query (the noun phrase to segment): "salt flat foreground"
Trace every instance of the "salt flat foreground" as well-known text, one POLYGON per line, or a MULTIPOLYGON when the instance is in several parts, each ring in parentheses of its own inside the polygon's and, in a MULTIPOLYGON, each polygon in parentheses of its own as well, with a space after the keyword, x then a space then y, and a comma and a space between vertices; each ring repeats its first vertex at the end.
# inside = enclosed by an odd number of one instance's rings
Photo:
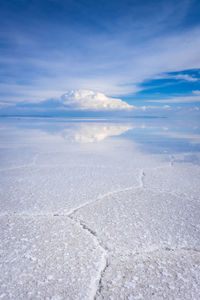
POLYGON ((174 131, 165 124, 141 120, 136 123, 130 122, 73 122, 45 120, 21 120, 2 120, 0 133, 1 141, 0 152, 1 156, 0 169, 0 234, 1 238, 0 253, 0 299, 81 299, 200 299, 200 294, 200 162, 200 137, 199 132, 174 131))

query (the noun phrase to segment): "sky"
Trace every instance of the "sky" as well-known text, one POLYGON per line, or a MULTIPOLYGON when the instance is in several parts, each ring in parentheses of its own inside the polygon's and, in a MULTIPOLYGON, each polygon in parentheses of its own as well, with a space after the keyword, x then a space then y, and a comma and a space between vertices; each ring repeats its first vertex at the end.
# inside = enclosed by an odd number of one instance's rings
POLYGON ((200 0, 194 0, 119 0, 21 0, 0 0, 0 114, 25 112, 67 111, 130 110, 153 110, 158 108, 168 110, 176 107, 199 110, 200 104, 200 0))

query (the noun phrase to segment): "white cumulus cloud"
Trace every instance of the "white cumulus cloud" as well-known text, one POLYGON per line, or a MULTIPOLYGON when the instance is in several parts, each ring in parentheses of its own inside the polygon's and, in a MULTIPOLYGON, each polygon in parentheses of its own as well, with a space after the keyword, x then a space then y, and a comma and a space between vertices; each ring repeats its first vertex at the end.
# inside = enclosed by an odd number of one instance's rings
POLYGON ((120 99, 108 97, 102 93, 89 90, 71 90, 62 95, 60 100, 66 107, 67 108, 73 110, 100 110, 98 111, 105 110, 123 110, 132 109, 135 107, 131 105, 120 99))

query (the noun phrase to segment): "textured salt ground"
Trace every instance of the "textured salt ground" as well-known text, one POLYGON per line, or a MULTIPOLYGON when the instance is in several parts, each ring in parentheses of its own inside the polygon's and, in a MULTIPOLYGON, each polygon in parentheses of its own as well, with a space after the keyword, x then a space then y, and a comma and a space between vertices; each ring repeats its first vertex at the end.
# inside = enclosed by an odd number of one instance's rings
POLYGON ((170 162, 166 161, 166 156, 158 162, 155 156, 148 157, 134 150, 132 144, 128 143, 123 147, 121 141, 108 142, 108 144, 94 145, 87 146, 67 145, 60 142, 55 148, 52 143, 45 145, 46 141, 42 143, 36 143, 37 147, 30 143, 29 150, 24 148, 12 151, 11 148, 0 164, 0 213, 27 213, 32 214, 57 212, 65 214, 106 194, 126 189, 132 187, 137 187, 141 186, 140 176, 141 178, 142 167, 146 166, 150 168, 158 166, 168 166, 170 162), (16 157, 15 165, 13 157, 16 157), (106 150, 108 146, 110 151, 106 150), (37 150, 41 152, 33 152, 37 150), (24 155, 24 163, 22 158, 24 155))
MULTIPOLYGON (((52 210, 50 216, 42 217, 38 215, 32 216, 2 216, 3 224, 6 224, 3 254, 4 268, 2 274, 9 274, 3 280, 3 286, 10 280, 10 285, 6 284, 7 295, 5 289, 1 294, 3 299, 30 299, 34 295, 34 299, 68 299, 93 299, 93 297, 103 299, 151 299, 152 293, 155 299, 162 299, 161 293, 169 298, 175 295, 177 300, 185 293, 187 299, 198 299, 199 290, 196 284, 198 273, 199 263, 198 252, 200 244, 199 237, 199 198, 195 197, 197 192, 189 198, 187 194, 179 193, 179 184, 176 191, 161 191, 162 185, 148 188, 148 176, 149 169, 141 171, 138 180, 140 187, 132 187, 128 190, 114 192, 90 203, 83 203, 82 208, 75 209, 69 216, 73 223, 61 214, 52 218, 53 212, 52 210), (70 243, 71 249, 68 258, 62 251, 62 242, 59 238, 53 239, 56 235, 60 236, 63 231, 67 241, 74 230, 74 226, 80 230, 79 236, 75 236, 75 241, 79 244, 70 243), (59 284, 53 284, 54 288, 48 288, 48 282, 45 278, 52 278, 47 265, 52 265, 51 272, 54 268, 54 277, 56 283, 60 273, 64 276, 67 286, 63 285, 62 278, 59 284), (38 258, 31 254, 32 250, 27 253, 27 249, 23 239, 25 231, 25 241, 29 241, 29 248, 35 245, 36 253, 40 253, 38 258), (86 266, 91 264, 91 281, 86 280, 83 284, 78 282, 89 273, 86 266), (91 257, 91 240, 95 245, 98 253, 95 257, 91 257), (41 258, 48 254, 54 258, 49 263, 44 262, 41 258), (12 228, 10 237, 6 231, 9 227, 5 218, 11 220, 12 228), (160 274, 160 267, 165 264, 164 273, 173 274, 166 277, 160 274), (153 263, 155 274, 154 278, 145 268, 151 268, 153 263), (16 282, 19 274, 18 269, 22 275, 21 285, 16 282), (182 278, 186 281, 177 280, 173 286, 173 276, 182 278), (43 242, 47 234, 48 246, 45 250, 43 242), (64 258, 71 271, 65 272, 64 258), (132 274, 140 280, 133 284, 132 274), (149 255, 145 256, 136 256, 144 251, 149 255), (34 242, 34 235, 38 236, 38 241, 34 242), (141 263, 144 269, 135 267, 141 263), (79 266, 83 264, 82 275, 79 266), (10 247, 9 253, 6 249, 9 243, 10 247), (192 263, 195 271, 190 271, 192 263), (81 254, 84 246, 85 256, 81 254), (165 249, 171 250, 169 256, 165 249), (35 234, 42 229, 42 234, 35 234), (86 242, 81 242, 85 235, 86 242), (38 260, 45 263, 38 265, 38 260), (149 274, 144 281, 144 274, 149 274), (189 251, 180 255, 181 251, 189 251), (186 292, 189 286, 191 292, 186 292), (58 223, 54 226, 55 218, 58 223), (159 255, 154 257, 155 253, 160 253, 159 255), (53 245, 48 243, 53 240, 53 245), (36 289, 39 294, 34 294, 36 289), (194 257, 193 252, 198 253, 194 257), (81 262, 85 259, 85 265, 81 262), (115 278, 119 278, 117 284, 115 278), (13 248, 15 250, 13 258, 13 248), (22 270, 27 270, 24 274, 22 270), (86 287, 88 283, 88 293, 86 287), (187 263, 183 264, 184 259, 187 263), (59 265, 60 269, 55 268, 59 265)), ((169 176, 168 172, 172 169, 175 176, 183 170, 182 165, 178 165, 150 170, 152 174, 163 170, 163 176, 169 176)), ((190 180, 198 175, 197 169, 190 166, 190 180)))
POLYGON ((15 140, 10 142, 5 135, 6 141, 0 150, 3 158, 0 163, 0 196, 2 249, 1 254, 2 263, 1 274, 2 285, 0 290, 2 299, 116 299, 199 299, 199 288, 196 284, 199 280, 199 238, 200 234, 199 215, 199 183, 200 175, 199 166, 182 162, 176 163, 178 157, 171 155, 150 155, 142 153, 131 142, 108 140, 89 145, 70 144, 66 137, 51 135, 37 131, 28 130, 23 132, 14 132, 15 140))
POLYGON ((153 190, 145 187, 117 193, 99 200, 76 211, 72 214, 72 218, 90 230, 105 250, 107 254, 107 263, 103 271, 95 299, 199 299, 200 293, 199 283, 200 275, 200 228, 199 219, 200 203, 199 199, 190 198, 186 196, 163 191, 153 190))
POLYGON ((189 198, 193 198, 200 199, 200 169, 199 165, 195 165, 190 163, 177 163, 175 162, 171 168, 167 168, 163 167, 154 169, 155 168, 145 169, 144 185, 147 187, 156 189, 160 190, 173 192, 179 194, 185 194, 189 198))
POLYGON ((0 299, 10 300, 17 299, 52 299, 56 300, 63 299, 93 299, 96 288, 98 284, 99 271, 104 261, 104 253, 94 238, 88 232, 84 230, 67 217, 45 217, 39 216, 35 217, 8 216, 0 217, 0 232, 1 238, 0 251, 1 255, 0 260, 0 268, 1 272, 0 281, 0 299))
POLYGON ((142 299, 183 299, 188 300, 200 298, 200 290, 199 286, 200 278, 200 253, 192 250, 184 250, 179 249, 175 250, 163 250, 137 255, 132 255, 118 259, 114 259, 107 268, 101 283, 96 299, 122 300, 123 299, 131 300, 142 299))
POLYGON ((126 255, 139 252, 148 251, 152 251, 156 249, 169 248, 189 248, 200 249, 200 226, 199 221, 200 201, 194 200, 182 195, 178 196, 170 193, 141 188, 137 189, 123 191, 103 198, 76 211, 72 216, 78 222, 85 224, 89 228, 96 234, 110 254, 115 256, 126 255))
POLYGON ((55 167, 47 167, 43 168, 39 167, 33 167, 17 169, 6 171, 1 171, 0 187, 0 196, 2 200, 0 204, 0 213, 11 213, 15 212, 20 213, 38 214, 42 213, 44 214, 54 212, 64 214, 68 213, 75 208, 83 205, 103 195, 116 190, 123 190, 132 185, 136 187, 140 185, 139 176, 141 171, 138 169, 126 172, 119 167, 116 172, 119 172, 123 177, 111 176, 111 169, 102 167, 86 167, 74 166, 66 167, 59 166, 55 167), (130 180, 125 179, 128 173, 130 180))

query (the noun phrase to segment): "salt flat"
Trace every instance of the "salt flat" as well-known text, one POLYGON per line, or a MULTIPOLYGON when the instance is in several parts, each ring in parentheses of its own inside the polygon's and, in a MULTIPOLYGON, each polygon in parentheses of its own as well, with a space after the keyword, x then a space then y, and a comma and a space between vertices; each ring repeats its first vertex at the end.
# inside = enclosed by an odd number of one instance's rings
POLYGON ((97 284, 95 280, 99 275, 99 269, 101 269, 103 252, 98 245, 94 238, 67 217, 53 217, 39 216, 35 217, 13 216, 0 216, 1 228, 1 291, 1 299, 12 299, 91 299, 97 284))
POLYGON ((200 211, 199 207, 200 201, 200 150, 198 126, 192 123, 192 128, 177 128, 176 123, 166 120, 131 120, 115 121, 95 120, 91 122, 70 120, 14 119, 1 119, 0 174, 0 185, 1 259, 0 264, 1 280, 0 299, 184 299, 199 299, 200 291, 198 284, 200 273, 200 211))

